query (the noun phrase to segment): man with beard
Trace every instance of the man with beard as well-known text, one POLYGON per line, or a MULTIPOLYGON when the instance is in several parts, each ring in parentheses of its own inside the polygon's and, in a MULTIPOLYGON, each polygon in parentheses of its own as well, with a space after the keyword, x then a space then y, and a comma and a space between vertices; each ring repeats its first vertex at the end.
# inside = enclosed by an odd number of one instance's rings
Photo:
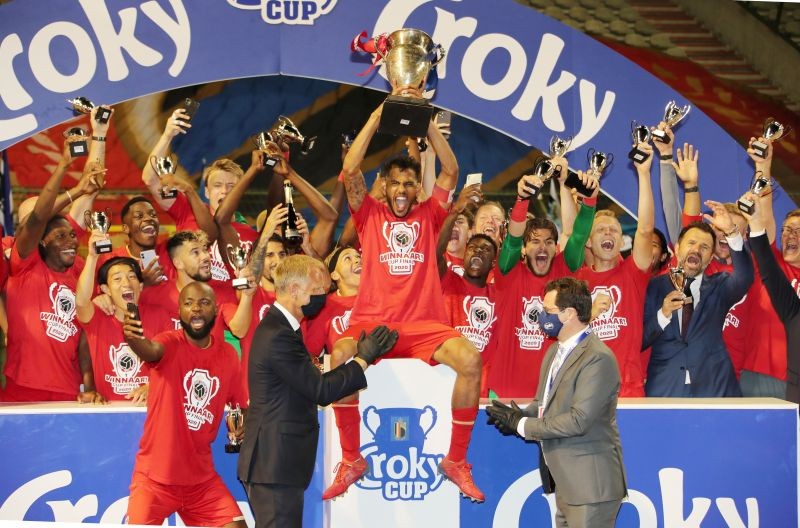
MULTIPOLYGON (((95 391, 87 347, 80 347, 81 354, 85 349, 86 357, 79 357, 79 344, 81 335, 74 321, 76 309, 74 292, 79 271, 75 266, 78 243, 75 231, 66 217, 53 215, 53 206, 67 170, 72 161, 67 140, 59 163, 45 185, 36 203, 21 228, 12 248, 10 265, 11 273, 6 289, 6 305, 13 308, 8 313, 7 358, 4 371, 6 383, 2 396, 3 401, 75 401, 98 402, 102 399, 95 391), (81 382, 84 386, 84 393, 79 394, 81 382)), ((103 169, 95 164, 86 164, 85 173, 100 175, 103 169)), ((95 184, 88 192, 98 191, 95 184)))
MULTIPOLYGON (((217 322, 214 333, 220 340, 224 340, 224 331, 226 325, 236 337, 240 338, 246 334, 251 321, 252 297, 255 291, 254 282, 250 280, 250 287, 242 290, 238 300, 230 283, 213 280, 211 276, 211 258, 208 246, 208 240, 203 232, 179 231, 169 239, 166 246, 173 266, 176 270, 176 277, 144 289, 141 296, 141 303, 145 309, 155 307, 169 314, 176 330, 180 329, 180 320, 174 317, 179 314, 179 293, 189 284, 197 281, 207 283, 214 291, 218 303, 217 312, 224 314, 217 322), (226 303, 236 306, 236 310, 224 310, 226 303)), ((249 272, 245 269, 242 276, 250 278, 249 272)))
POLYGON ((683 228, 675 250, 685 272, 686 282, 682 291, 676 290, 669 277, 664 275, 654 278, 648 286, 644 312, 644 332, 643 347, 653 346, 647 375, 646 396, 665 397, 708 397, 741 396, 728 353, 722 339, 722 329, 727 310, 745 294, 753 281, 754 267, 740 232, 723 204, 707 200, 706 205, 713 210, 714 216, 705 215, 706 219, 727 237, 734 265, 732 273, 723 272, 708 276, 703 274, 710 261, 715 243, 715 231, 705 223, 699 222, 683 228))
POLYGON ((146 418, 132 477, 126 521, 131 524, 161 525, 171 513, 178 513, 187 525, 245 528, 244 518, 235 500, 214 468, 211 447, 223 419, 225 404, 247 406, 243 398, 238 358, 234 348, 212 334, 217 313, 214 291, 203 282, 192 282, 180 291, 180 329, 160 333, 151 340, 145 337, 143 325, 131 312, 126 313, 123 330, 125 339, 135 354, 150 366, 150 388, 146 418))
MULTIPOLYGON (((382 103, 372 114, 357 136, 345 158, 342 173, 350 207, 362 249, 362 286, 351 314, 350 327, 334 347, 333 356, 345 360, 356 355, 356 337, 384 321, 396 328, 400 337, 390 357, 418 358, 432 365, 444 363, 457 372, 452 399, 452 432, 449 452, 439 465, 439 472, 457 485, 462 494, 474 501, 484 501, 484 495, 473 481, 466 455, 478 407, 482 363, 480 355, 470 342, 448 325, 435 261, 436 242, 447 213, 451 191, 457 182, 458 164, 450 147, 434 122, 429 123, 427 140, 439 157, 441 170, 430 199, 416 204, 421 182, 420 165, 411 157, 400 155, 387 161, 382 170, 387 201, 384 205, 368 195, 361 165, 372 137, 377 130, 383 107, 382 103)), ((333 483, 323 494, 324 501, 339 496, 370 469, 360 453, 360 419, 357 407, 335 408, 336 419, 344 454, 333 483)), ((397 88, 395 92, 421 96, 417 89, 397 88)))
MULTIPOLYGON (((583 260, 583 247, 590 231, 599 185, 596 179, 578 171, 579 175, 592 191, 590 196, 584 198, 577 213, 571 192, 561 183, 561 205, 565 234, 568 238, 563 252, 559 252, 559 234, 553 222, 544 218, 526 219, 529 202, 534 190, 543 187, 541 179, 533 175, 524 175, 518 183, 517 200, 511 212, 508 231, 497 263, 501 273, 496 274, 498 319, 491 346, 495 353, 489 360, 487 386, 500 397, 531 397, 538 381, 539 366, 552 339, 546 336, 537 323, 537 315, 541 309, 544 288, 550 280, 569 275, 580 266, 583 260), (573 226, 568 225, 568 218, 575 218, 573 226)), ((561 179, 567 178, 568 164, 566 158, 553 158, 552 163, 561 167, 561 179)))
POLYGON ((644 397, 644 377, 641 360, 643 319, 642 310, 652 262, 651 240, 654 227, 654 203, 650 175, 653 158, 651 144, 641 143, 636 146, 649 156, 644 162, 635 164, 639 186, 637 218, 638 222, 631 255, 623 260, 621 254, 623 241, 621 224, 614 213, 608 210, 600 210, 596 214, 587 246, 592 256, 592 265, 583 267, 577 271, 576 277, 587 282, 594 300, 600 293, 608 295, 611 299, 610 307, 591 322, 592 330, 616 355, 621 374, 621 397, 644 397))

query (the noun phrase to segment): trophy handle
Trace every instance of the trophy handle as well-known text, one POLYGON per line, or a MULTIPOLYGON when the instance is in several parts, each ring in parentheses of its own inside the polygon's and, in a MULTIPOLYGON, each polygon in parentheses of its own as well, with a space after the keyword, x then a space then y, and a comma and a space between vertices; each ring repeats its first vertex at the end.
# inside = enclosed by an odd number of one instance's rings
POLYGON ((91 217, 91 213, 89 210, 85 210, 87 211, 84 211, 84 227, 87 229, 91 229, 91 223, 92 225, 91 217))
POLYGON ((607 160, 608 160, 604 169, 609 167, 609 166, 613 164, 614 159, 614 155, 612 152, 608 152, 607 155, 607 160))
POLYGON ((589 164, 594 153, 595 153, 595 149, 593 148, 589 148, 587 151, 587 164, 589 164))
POLYGON ((111 224, 112 216, 112 212, 110 208, 106 208, 105 210, 105 214, 106 214, 109 222, 109 226, 111 224))
POLYGON ((156 161, 156 156, 150 156, 149 160, 152 168, 158 174, 156 161))
POLYGON ((372 40, 373 40, 376 54, 380 57, 381 60, 385 60, 388 53, 388 49, 385 54, 384 52, 387 41, 387 34, 379 34, 381 35, 374 36, 372 40))
POLYGON ((431 61, 431 67, 435 67, 445 58, 446 54, 446 49, 439 44, 434 46, 431 52, 434 58, 431 61))

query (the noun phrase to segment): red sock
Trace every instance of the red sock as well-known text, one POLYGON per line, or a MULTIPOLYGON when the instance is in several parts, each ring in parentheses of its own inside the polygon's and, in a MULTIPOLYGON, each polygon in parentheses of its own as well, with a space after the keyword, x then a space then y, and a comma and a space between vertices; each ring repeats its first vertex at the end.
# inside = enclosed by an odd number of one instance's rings
POLYGON ((360 457, 360 428, 359 403, 357 399, 356 401, 345 404, 334 404, 333 408, 340 439, 344 460, 353 461, 360 457))
POLYGON ((452 409, 452 417, 453 421, 452 425, 451 442, 449 451, 447 458, 452 461, 457 462, 465 459, 471 436, 473 427, 478 411, 478 407, 470 407, 468 408, 452 409), (455 422, 467 422, 467 424, 459 423, 455 422))

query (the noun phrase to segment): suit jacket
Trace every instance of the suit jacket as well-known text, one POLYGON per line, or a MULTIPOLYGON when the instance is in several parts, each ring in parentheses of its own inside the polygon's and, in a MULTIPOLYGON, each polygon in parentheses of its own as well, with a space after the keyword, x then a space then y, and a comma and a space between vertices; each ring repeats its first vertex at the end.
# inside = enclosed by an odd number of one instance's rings
POLYGON ((722 331, 726 315, 730 308, 744 296, 753 281, 754 269, 749 252, 746 248, 741 251, 731 250, 733 273, 724 272, 704 276, 700 288, 700 300, 696 305, 685 338, 681 337, 678 311, 673 312, 671 322, 662 330, 659 324, 657 315, 667 294, 675 289, 667 274, 653 278, 648 286, 645 302, 644 319, 643 348, 652 347, 645 389, 647 396, 668 397, 721 397, 742 396, 729 355, 722 337, 722 331), (691 384, 685 384, 687 368, 691 384))
POLYGON ((238 459, 238 478, 245 483, 274 484, 307 487, 312 476, 315 461, 319 430, 317 405, 326 405, 366 387, 367 383, 362 367, 357 362, 350 362, 323 375, 313 364, 299 333, 294 331, 284 314, 273 305, 257 327, 250 350, 248 380, 250 393, 250 403, 245 422, 245 436, 238 459))
POLYGON ((581 505, 622 499, 626 494, 626 479, 616 418, 616 410, 620 381, 619 367, 612 351, 594 335, 590 334, 577 345, 565 360, 553 381, 547 404, 541 419, 537 418, 539 404, 542 400, 549 370, 558 348, 558 343, 551 345, 543 359, 536 398, 524 412, 527 417, 524 428, 526 440, 537 440, 540 445, 540 469, 544 491, 548 493, 555 491, 568 505, 581 505))

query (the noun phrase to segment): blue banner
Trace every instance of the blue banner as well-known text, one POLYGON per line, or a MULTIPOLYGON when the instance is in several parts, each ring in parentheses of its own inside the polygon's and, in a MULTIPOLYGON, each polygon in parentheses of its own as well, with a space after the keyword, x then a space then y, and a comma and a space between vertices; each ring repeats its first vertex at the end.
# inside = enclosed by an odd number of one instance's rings
MULTIPOLYGON (((630 120, 656 125, 668 100, 686 101, 680 95, 636 65, 591 38, 529 8, 510 1, 391 0, 383 2, 367 0, 235 0, 191 3, 183 0, 49 0, 45 9, 36 0, 14 0, 0 7, 0 149, 70 117, 65 98, 80 94, 98 102, 115 103, 158 91, 223 79, 279 74, 315 78, 388 90, 380 68, 361 78, 371 59, 351 54, 348 43, 363 29, 372 35, 405 27, 422 28, 448 51, 438 70, 439 83, 434 103, 514 137, 523 143, 546 149, 551 135, 573 136, 571 164, 584 168, 587 147, 614 153, 617 160, 602 180, 604 189, 630 211, 636 212, 637 186, 625 154, 630 150, 630 120)), ((735 201, 749 186, 753 171, 743 148, 696 107, 680 127, 681 137, 701 147, 701 183, 720 201, 735 201)), ((776 197, 775 212, 780 217, 794 206, 783 193, 776 197)))

